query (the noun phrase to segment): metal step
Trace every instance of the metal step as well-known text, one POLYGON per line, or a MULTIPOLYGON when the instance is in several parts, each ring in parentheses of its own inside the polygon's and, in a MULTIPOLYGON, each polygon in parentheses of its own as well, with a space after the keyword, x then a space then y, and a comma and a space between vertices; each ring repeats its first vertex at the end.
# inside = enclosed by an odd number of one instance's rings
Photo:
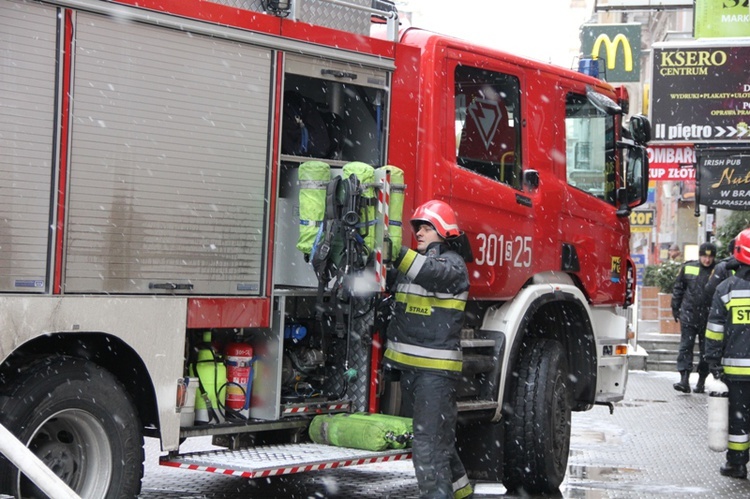
POLYGON ((495 410, 498 405, 497 401, 487 400, 471 400, 469 401, 458 401, 458 411, 463 412, 485 410, 495 410))
POLYGON ((471 375, 493 371, 496 365, 496 361, 494 357, 490 355, 480 355, 464 353, 463 358, 462 374, 467 375, 471 375))
POLYGON ((461 345, 462 349, 471 348, 481 348, 494 347, 497 342, 493 339, 461 339, 461 345))
POLYGON ((336 447, 312 443, 301 443, 298 444, 270 445, 231 451, 227 450, 217 450, 165 456, 160 457, 160 465, 184 469, 216 473, 254 479, 303 472, 357 465, 411 459, 411 449, 390 450, 379 452, 336 447))

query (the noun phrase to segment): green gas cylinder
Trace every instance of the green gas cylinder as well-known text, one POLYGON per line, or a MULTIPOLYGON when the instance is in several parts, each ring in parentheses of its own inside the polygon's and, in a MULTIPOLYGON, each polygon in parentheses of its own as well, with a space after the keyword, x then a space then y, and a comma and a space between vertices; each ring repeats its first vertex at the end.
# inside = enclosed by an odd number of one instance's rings
POLYGON ((224 422, 224 409, 226 393, 226 384, 227 380, 226 367, 221 358, 211 344, 212 338, 211 331, 203 332, 203 341, 198 347, 195 360, 190 366, 190 375, 198 377, 200 381, 195 402, 195 424, 219 423, 224 422))
POLYGON ((391 173, 391 191, 389 209, 389 223, 388 230, 393 250, 397 254, 402 244, 402 226, 404 199, 405 192, 404 173, 402 169, 392 165, 386 165, 380 168, 391 173))

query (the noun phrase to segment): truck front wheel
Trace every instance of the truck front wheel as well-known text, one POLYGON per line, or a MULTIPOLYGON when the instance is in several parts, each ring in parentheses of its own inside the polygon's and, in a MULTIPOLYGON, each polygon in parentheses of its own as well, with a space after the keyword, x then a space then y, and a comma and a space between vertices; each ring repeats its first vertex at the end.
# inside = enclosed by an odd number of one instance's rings
POLYGON ((568 367, 564 350, 559 342, 546 339, 533 339, 526 344, 517 364, 517 375, 512 382, 509 394, 510 413, 506 418, 503 483, 510 491, 520 487, 531 493, 557 492, 566 472, 570 442, 571 414, 569 391, 567 387, 568 367))
MULTIPOLYGON (((0 421, 81 497, 116 498, 135 498, 140 491, 144 459, 143 438, 137 414, 129 397, 122 386, 112 374, 91 362, 67 357, 57 357, 34 364, 12 382, 0 397, 0 421)), ((43 493, 11 463, 0 455, 0 491, 19 497, 30 498, 45 497, 43 493)))

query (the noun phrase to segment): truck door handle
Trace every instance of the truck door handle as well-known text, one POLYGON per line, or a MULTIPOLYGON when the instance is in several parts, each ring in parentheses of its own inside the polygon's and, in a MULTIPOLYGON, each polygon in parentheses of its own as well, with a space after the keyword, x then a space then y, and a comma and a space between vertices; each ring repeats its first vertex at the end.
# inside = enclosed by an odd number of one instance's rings
POLYGON ((163 283, 155 283, 151 282, 153 283, 149 283, 149 289, 177 290, 192 290, 195 286, 191 283, 169 283, 171 282, 163 283))
POLYGON ((528 207, 532 207, 533 204, 531 198, 518 194, 516 194, 516 200, 517 204, 528 207))
POLYGON ((343 71, 331 69, 321 69, 321 75, 328 76, 332 76, 336 78, 347 78, 352 80, 356 80, 358 76, 356 73, 345 72, 343 71))

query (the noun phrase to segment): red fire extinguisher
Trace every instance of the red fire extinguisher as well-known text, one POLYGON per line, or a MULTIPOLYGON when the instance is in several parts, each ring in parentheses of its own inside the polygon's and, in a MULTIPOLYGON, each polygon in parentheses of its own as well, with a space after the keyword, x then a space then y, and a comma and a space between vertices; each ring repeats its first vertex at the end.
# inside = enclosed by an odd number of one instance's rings
POLYGON ((229 343, 225 349, 225 359, 227 371, 226 407, 229 411, 233 411, 247 417, 249 414, 252 386, 253 346, 243 343, 229 343))

